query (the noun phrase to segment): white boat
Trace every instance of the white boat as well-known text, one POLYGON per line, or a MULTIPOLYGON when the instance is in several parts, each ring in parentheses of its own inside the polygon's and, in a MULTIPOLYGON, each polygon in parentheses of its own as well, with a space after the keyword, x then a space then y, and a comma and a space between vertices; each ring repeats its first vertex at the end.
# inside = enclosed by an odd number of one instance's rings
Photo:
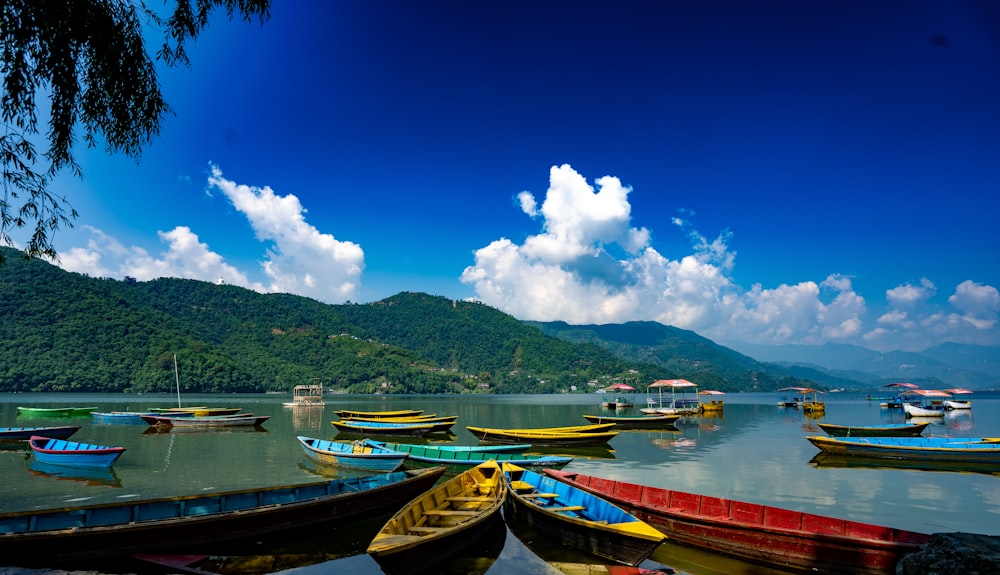
POLYGON ((951 397, 951 394, 938 390, 930 390, 912 389, 901 394, 904 400, 902 406, 906 417, 943 417, 945 413, 944 400, 951 397))
MULTIPOLYGON (((971 409, 971 401, 967 399, 961 399, 953 397, 942 401, 946 410, 966 409, 965 410, 971 409)), ((973 391, 962 388, 953 388, 944 391, 954 396, 957 395, 971 395, 973 391)))
POLYGON ((695 415, 700 413, 700 406, 697 394, 697 384, 683 379, 676 379, 672 380, 658 380, 647 386, 647 407, 639 410, 643 413, 650 414, 675 415, 695 415), (664 388, 669 388, 671 393, 669 398, 665 398, 662 392, 664 388), (655 389, 657 392, 654 397, 651 391, 655 389))

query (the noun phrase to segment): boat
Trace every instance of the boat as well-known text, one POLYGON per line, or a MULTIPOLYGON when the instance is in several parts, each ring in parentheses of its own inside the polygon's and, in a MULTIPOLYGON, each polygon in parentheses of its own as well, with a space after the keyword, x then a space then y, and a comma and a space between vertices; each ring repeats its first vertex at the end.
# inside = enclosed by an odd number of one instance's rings
POLYGON ((40 436, 32 436, 29 440, 29 445, 36 461, 56 465, 90 467, 110 467, 125 451, 125 447, 107 446, 73 442, 62 439, 56 439, 40 436))
POLYGON ((379 423, 402 424, 410 424, 429 425, 433 426, 429 433, 442 433, 450 431, 457 421, 458 415, 453 416, 440 416, 426 417, 422 416, 410 417, 403 417, 388 419, 384 419, 357 417, 342 418, 341 421, 351 423, 379 423))
POLYGON ((18 406, 16 409, 16 415, 22 415, 26 417, 69 417, 87 415, 99 408, 95 407, 71 407, 49 408, 22 406, 18 406))
POLYGON ((694 415, 700 413, 699 402, 697 396, 697 384, 683 379, 675 379, 671 380, 659 380, 655 381, 647 387, 647 406, 639 411, 648 414, 665 414, 694 415), (663 397, 662 390, 669 388, 671 392, 669 400, 663 397), (650 390, 655 389, 657 393, 654 397, 650 390))
POLYGON ((583 417, 592 423, 598 424, 607 423, 615 423, 614 429, 660 429, 666 427, 672 427, 681 416, 677 414, 668 415, 664 414, 625 416, 615 416, 593 415, 584 414, 583 417))
POLYGON ((809 441, 824 452, 841 455, 921 461, 945 461, 991 463, 1000 467, 1000 438, 978 437, 959 438, 955 437, 843 437, 805 436, 809 441))
POLYGON ((780 407, 800 407, 805 401, 804 393, 810 389, 805 387, 792 386, 778 389, 777 391, 782 393, 777 404, 780 407))
POLYGON ((839 437, 867 437, 880 436, 911 437, 920 436, 930 422, 914 423, 907 423, 871 425, 864 426, 844 425, 828 423, 817 423, 819 427, 830 436, 839 437))
POLYGON ((71 436, 81 428, 78 424, 73 426, 47 426, 25 427, 0 427, 0 442, 28 441, 33 436, 38 436, 56 439, 65 439, 71 436))
POLYGON ((902 407, 906 417, 943 417, 945 412, 944 399, 952 397, 947 392, 936 390, 909 389, 901 394, 904 400, 902 407))
POLYGON ((390 517, 368 546, 367 551, 386 574, 405 573, 409 574, 432 572, 438 565, 477 541, 485 534, 488 526, 502 521, 500 513, 505 500, 506 492, 500 466, 496 461, 489 460, 468 469, 415 498, 390 517))
MULTIPOLYGON (((624 395, 616 395, 611 399, 605 399, 601 404, 602 408, 609 409, 625 409, 634 407, 633 401, 624 395)), ((617 392, 628 392, 635 391, 635 387, 622 383, 615 383, 608 387, 598 391, 598 393, 605 394, 617 392)))
POLYGON ((384 419, 389 419, 401 417, 407 417, 418 416, 424 412, 421 410, 400 410, 378 411, 338 410, 334 412, 339 418, 362 417, 384 419))
MULTIPOLYGON (((466 426, 467 430, 484 442, 505 443, 529 443, 533 446, 568 446, 601 445, 607 443, 620 432, 614 431, 553 431, 549 429, 534 430, 530 429, 501 429, 466 426)), ((610 428, 615 424, 606 424, 610 428)))
POLYGON ((804 400, 801 406, 804 412, 809 413, 818 413, 825 412, 825 403, 818 399, 818 395, 825 392, 810 388, 807 388, 802 391, 804 400), (811 399, 808 398, 809 394, 813 395, 811 399))
MULTIPOLYGON (((110 412, 95 412, 91 412, 91 422, 95 424, 147 424, 142 418, 143 415, 150 416, 159 414, 151 412, 118 411, 110 412)), ((193 416, 193 412, 182 415, 193 416)))
POLYGON ((17 558, 20 566, 51 566, 54 552, 62 562, 103 559, 171 549, 188 549, 212 541, 258 541, 257 537, 286 530, 394 512, 402 505, 431 488, 447 470, 443 467, 287 485, 154 499, 120 501, 111 503, 0 513, 0 557, 17 558))
POLYGON ((895 565, 902 556, 916 551, 930 540, 930 535, 781 508, 642 485, 565 471, 546 470, 545 474, 551 478, 602 497, 630 511, 664 532, 671 542, 694 546, 780 569, 842 575, 881 575, 895 573, 895 565))
POLYGON ((395 471, 403 466, 409 454, 380 446, 371 445, 360 442, 337 442, 301 436, 296 437, 308 457, 322 464, 332 465, 343 468, 385 472, 395 471))
POLYGON ((149 413, 162 415, 175 416, 183 416, 188 415, 198 417, 208 417, 232 415, 238 414, 242 408, 214 407, 197 406, 199 407, 173 408, 150 408, 149 413))
POLYGON ((469 449, 459 450, 446 446, 391 443, 365 439, 365 443, 370 446, 408 454, 407 465, 414 463, 424 465, 447 465, 452 468, 466 469, 491 460, 499 462, 510 462, 523 467, 550 467, 559 468, 569 464, 574 457, 551 455, 527 454, 516 452, 490 451, 469 449))
POLYGON ((955 398, 956 395, 970 395, 974 392, 970 390, 962 388, 953 388, 944 390, 945 392, 951 394, 952 398, 944 400, 943 404, 946 410, 971 409, 971 401, 967 399, 963 399, 955 398))
POLYGON ((364 436, 371 435, 383 436, 384 435, 414 437, 420 437, 435 431, 436 423, 395 423, 390 421, 358 422, 347 420, 331 421, 331 423, 340 432, 364 436))
POLYGON ((189 416, 153 415, 144 415, 140 418, 151 426, 166 427, 206 428, 213 427, 259 426, 270 418, 270 416, 257 416, 249 413, 233 415, 196 417, 189 416))
POLYGON ((504 504, 504 516, 507 521, 527 524, 564 545, 619 563, 635 566, 647 558, 667 538, 664 534, 626 510, 596 495, 539 473, 510 464, 502 464, 507 491, 507 498, 504 504))
MULTIPOLYGON (((323 387, 321 383, 316 383, 312 384, 297 385, 293 387, 292 397, 292 401, 283 403, 283 406, 290 407, 311 407, 324 406, 325 404, 323 397, 323 387)), ((315 378, 315 381, 320 382, 319 378, 315 378)))
POLYGON ((458 420, 458 415, 448 416, 423 415, 418 416, 391 418, 392 419, 361 417, 352 417, 342 418, 343 421, 378 422, 405 423, 454 423, 458 420))
POLYGON ((905 402, 902 393, 906 391, 919 388, 916 384, 901 382, 883 384, 881 387, 885 389, 886 397, 880 400, 880 407, 889 408, 901 408, 905 402))
POLYGON ((820 451, 809 461, 810 465, 816 468, 853 468, 876 469, 916 470, 930 472, 973 473, 989 475, 1000 477, 1000 466, 994 463, 943 461, 928 461, 904 459, 895 459, 868 457, 859 455, 850 455, 834 454, 820 451))
POLYGON ((697 393, 699 400, 699 408, 702 413, 716 413, 724 411, 724 401, 722 398, 725 392, 714 390, 702 390, 697 393))

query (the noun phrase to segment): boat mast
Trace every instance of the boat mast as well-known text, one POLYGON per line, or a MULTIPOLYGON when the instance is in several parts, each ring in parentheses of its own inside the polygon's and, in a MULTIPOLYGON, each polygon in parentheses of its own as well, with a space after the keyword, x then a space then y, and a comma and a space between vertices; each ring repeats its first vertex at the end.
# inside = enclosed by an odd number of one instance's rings
POLYGON ((176 354, 177 353, 173 354, 175 373, 176 391, 177 395, 178 407, 179 409, 181 406, 180 394, 179 379, 179 374, 177 364, 176 354))

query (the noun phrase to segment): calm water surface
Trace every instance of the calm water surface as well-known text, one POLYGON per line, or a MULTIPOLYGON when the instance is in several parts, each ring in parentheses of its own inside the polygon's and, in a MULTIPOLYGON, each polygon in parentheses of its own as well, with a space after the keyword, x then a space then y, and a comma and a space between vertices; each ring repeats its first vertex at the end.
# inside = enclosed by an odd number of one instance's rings
MULTIPOLYGON (((973 472, 854 466, 813 460, 819 451, 804 437, 823 434, 816 422, 864 425, 904 421, 901 411, 881 409, 862 395, 827 394, 827 412, 819 418, 806 417, 801 410, 778 407, 776 394, 728 394, 722 417, 684 417, 673 431, 628 431, 620 433, 606 448, 571 451, 554 447, 534 452, 569 453, 577 457, 566 469, 622 480, 771 505, 929 533, 960 531, 1000 536, 1000 471, 973 472)), ((80 424, 75 440, 128 448, 109 473, 90 477, 55 475, 24 456, 24 449, 0 449, 0 512, 312 481, 318 477, 345 476, 354 473, 318 468, 306 458, 294 437, 300 435, 330 439, 338 435, 330 422, 336 409, 376 410, 414 408, 441 415, 460 415, 451 442, 470 445, 478 442, 463 426, 536 427, 584 424, 583 414, 602 413, 599 395, 439 396, 328 396, 326 408, 285 408, 286 395, 192 395, 182 398, 185 405, 241 407, 242 411, 271 416, 260 431, 246 429, 152 433, 145 426, 92 424, 88 418, 36 419, 16 415, 16 406, 97 406, 101 410, 143 410, 151 407, 177 405, 175 396, 24 394, 0 396, 0 426, 80 424)), ((220 549, 217 554, 312 554, 315 565, 290 569, 289 573, 382 573, 364 550, 385 516, 362 522, 298 535, 294 540, 266 541, 236 550, 220 549)), ((589 562, 589 557, 550 547, 537 535, 508 530, 494 535, 485 558, 458 560, 449 568, 456 573, 487 572, 493 575, 560 573, 549 562, 589 562)), ((975 394, 971 413, 956 412, 930 425, 924 435, 1000 437, 1000 395, 975 394)), ((695 575, 779 573, 666 543, 646 566, 669 565, 695 575)), ((16 560, 0 557, 0 565, 16 565, 16 560)))

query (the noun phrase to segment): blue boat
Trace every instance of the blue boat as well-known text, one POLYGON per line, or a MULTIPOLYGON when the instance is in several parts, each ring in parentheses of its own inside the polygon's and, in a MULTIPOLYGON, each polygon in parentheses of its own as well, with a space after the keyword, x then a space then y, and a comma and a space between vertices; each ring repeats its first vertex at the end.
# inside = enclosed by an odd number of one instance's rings
POLYGON ((839 455, 919 461, 943 461, 973 463, 994 463, 1000 470, 1000 438, 913 437, 842 437, 806 436, 808 440, 824 452, 839 455))
POLYGON ((435 424, 405 423, 394 423, 389 421, 381 422, 369 422, 340 420, 330 422, 341 432, 363 436, 374 435, 387 435, 417 437, 425 435, 435 430, 435 424))
POLYGON ((297 435, 297 439, 308 457, 319 463, 345 468, 371 471, 390 472, 395 471, 403 465, 409 454, 375 445, 369 445, 363 442, 340 442, 324 440, 297 435))
POLYGON ((151 412, 114 411, 116 412, 93 412, 90 414, 92 423, 99 424, 139 424, 144 425, 148 424, 142 418, 142 416, 150 416, 159 415, 151 412))
POLYGON ((40 436, 32 436, 29 440, 29 444, 35 458, 39 462, 57 465, 92 467, 110 467, 121 455, 125 451, 125 447, 119 447, 96 445, 49 438, 40 436))
POLYGON ((572 461, 574 457, 551 455, 538 455, 518 453, 463 450, 450 449, 445 446, 390 443, 366 439, 365 443, 373 447, 378 447, 405 453, 409 456, 408 461, 424 465, 447 465, 454 468, 468 469, 492 460, 499 463, 508 462, 522 467, 553 468, 560 468, 566 466, 572 461))
POLYGON ((444 466, 433 469, 385 473, 308 483, 150 499, 120 499, 115 502, 76 506, 63 502, 57 508, 0 513, 0 557, 11 559, 26 567, 51 567, 54 561, 75 568, 82 560, 119 561, 134 554, 170 551, 183 552, 209 542, 247 543, 249 549, 265 535, 330 524, 348 524, 357 518, 369 518, 395 512, 407 502, 430 489, 445 472, 444 466))
POLYGON ((523 522, 564 545, 619 563, 635 566, 647 558, 666 539, 666 535, 625 510, 598 496, 566 483, 505 462, 502 467, 504 473, 507 495, 504 505, 505 521, 523 522))
POLYGON ((66 439, 80 429, 79 425, 72 426, 51 426, 19 427, 0 427, 0 442, 23 441, 27 441, 33 436, 39 436, 58 439, 66 439))

